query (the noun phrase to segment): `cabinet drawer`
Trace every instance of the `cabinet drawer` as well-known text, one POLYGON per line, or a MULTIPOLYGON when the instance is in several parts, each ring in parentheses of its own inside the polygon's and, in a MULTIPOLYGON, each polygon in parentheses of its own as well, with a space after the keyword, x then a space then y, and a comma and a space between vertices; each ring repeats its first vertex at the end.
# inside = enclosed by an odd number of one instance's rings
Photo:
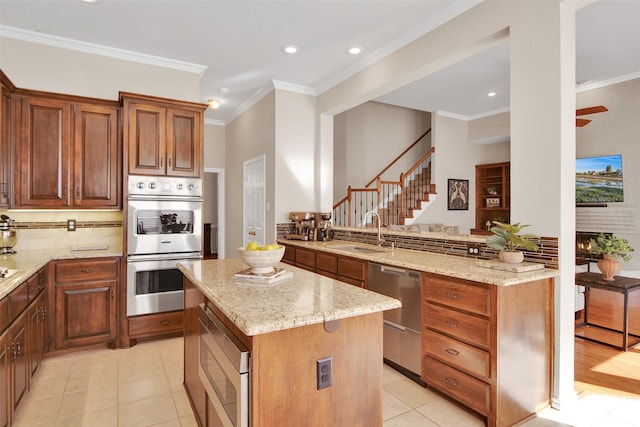
POLYGON ((367 262, 348 258, 342 257, 338 259, 338 272, 339 276, 343 276, 360 281, 365 282, 366 278, 367 262))
POLYGON ((315 252, 303 249, 296 248, 296 256, 295 258, 296 266, 306 266, 315 269, 315 252))
POLYGON ((443 363, 441 363, 429 357, 425 356, 423 359, 423 380, 429 385, 441 391, 478 412, 484 415, 488 415, 490 408, 490 386, 483 382, 461 372, 443 363))
POLYGON ((293 265, 295 264, 295 251, 296 251, 295 247, 287 246, 285 246, 285 251, 282 260, 282 262, 287 263, 293 265))
POLYGON ((316 255, 316 269, 325 272, 333 273, 337 273, 338 270, 337 265, 338 261, 337 260, 337 256, 318 252, 316 255))
POLYGON ((29 278, 27 282, 28 292, 28 301, 30 302, 34 300, 44 288, 38 274, 34 274, 33 276, 29 278))
POLYGON ((83 260, 61 261, 55 263, 55 283, 115 279, 118 277, 118 266, 119 264, 117 259, 100 259, 91 261, 83 260))
POLYGON ((17 288, 12 291, 9 295, 9 316, 10 322, 16 319, 20 314, 28 305, 28 281, 23 283, 17 288))
POLYGON ((183 310, 133 317, 129 318, 129 334, 131 338, 137 338, 177 333, 183 331, 183 310))
POLYGON ((484 348, 488 348, 490 343, 490 322, 487 320, 451 310, 443 307, 427 303, 424 307, 423 316, 423 321, 427 328, 431 328, 444 333, 471 344, 479 345, 484 348))
POLYGON ((423 333, 424 346, 426 354, 466 372, 473 375, 486 379, 490 378, 490 356, 488 352, 476 348, 430 330, 425 330, 423 333))
POLYGON ((482 315, 489 316, 491 312, 491 293, 489 288, 444 279, 433 275, 425 274, 424 277, 423 295, 426 300, 440 303, 454 308, 463 310, 482 315))

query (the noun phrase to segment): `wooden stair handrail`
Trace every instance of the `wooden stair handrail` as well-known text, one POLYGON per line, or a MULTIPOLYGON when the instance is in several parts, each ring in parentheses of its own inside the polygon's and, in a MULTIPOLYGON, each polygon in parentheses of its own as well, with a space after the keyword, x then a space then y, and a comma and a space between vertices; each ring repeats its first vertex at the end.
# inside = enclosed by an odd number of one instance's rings
POLYGON ((411 149, 427 135, 431 132, 431 128, 430 128, 425 132, 415 141, 399 155, 390 163, 379 173, 370 181, 365 185, 365 188, 370 186, 374 182, 396 162, 401 158, 411 149))
POLYGON ((433 147, 406 172, 400 175, 402 176, 401 181, 403 181, 403 177, 409 175, 415 171, 425 160, 435 152, 435 147, 433 147))

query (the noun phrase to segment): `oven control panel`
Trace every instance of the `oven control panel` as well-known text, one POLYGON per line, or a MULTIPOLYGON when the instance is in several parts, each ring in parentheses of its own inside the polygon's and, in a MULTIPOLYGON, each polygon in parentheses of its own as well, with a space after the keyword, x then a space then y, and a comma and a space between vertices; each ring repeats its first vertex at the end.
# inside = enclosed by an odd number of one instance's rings
POLYGON ((128 175, 128 193, 129 197, 144 196, 171 197, 176 197, 202 198, 202 180, 198 178, 157 177, 150 176, 128 175))

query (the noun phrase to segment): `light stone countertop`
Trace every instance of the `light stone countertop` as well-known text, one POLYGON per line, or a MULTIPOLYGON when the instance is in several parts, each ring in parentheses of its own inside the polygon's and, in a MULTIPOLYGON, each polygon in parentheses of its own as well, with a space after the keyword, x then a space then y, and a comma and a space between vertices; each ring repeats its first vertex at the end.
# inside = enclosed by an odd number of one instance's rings
POLYGON ((280 244, 312 249, 375 262, 392 266, 401 267, 419 271, 439 274, 447 276, 500 286, 515 285, 541 279, 553 278, 559 275, 559 270, 545 268, 533 271, 517 272, 504 271, 480 266, 475 258, 467 258, 458 256, 404 249, 379 248, 373 245, 340 240, 322 241, 303 241, 279 239, 280 244), (359 252, 347 249, 352 247, 379 250, 379 252, 359 252))
POLYGON ((252 336, 307 325, 399 308, 401 304, 398 300, 282 263, 275 265, 293 273, 291 277, 277 283, 265 284, 233 278, 234 274, 247 268, 240 258, 230 258, 217 260, 187 261, 179 263, 178 267, 203 293, 214 304, 247 336, 252 336))
POLYGON ((15 254, 5 255, 0 255, 0 267, 12 270, 18 271, 7 278, 0 279, 0 300, 8 295, 12 290, 16 288, 49 262, 53 260, 89 258, 100 257, 111 257, 122 256, 122 247, 115 248, 109 247, 107 249, 101 250, 73 250, 70 248, 61 248, 46 250, 29 250, 19 251, 15 254))

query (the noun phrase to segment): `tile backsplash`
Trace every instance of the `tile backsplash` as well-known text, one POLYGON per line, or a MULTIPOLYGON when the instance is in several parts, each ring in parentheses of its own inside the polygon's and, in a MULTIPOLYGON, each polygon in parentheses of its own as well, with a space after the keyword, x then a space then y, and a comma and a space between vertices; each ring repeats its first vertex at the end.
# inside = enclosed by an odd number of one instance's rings
POLYGON ((79 246, 107 246, 111 249, 121 249, 123 244, 122 211, 100 211, 96 210, 86 211, 36 211, 17 210, 13 211, 0 211, 11 218, 13 227, 16 231, 17 245, 13 248, 17 251, 26 250, 36 250, 46 248, 69 248, 79 246), (76 231, 67 231, 67 219, 74 219, 76 223, 76 231))

